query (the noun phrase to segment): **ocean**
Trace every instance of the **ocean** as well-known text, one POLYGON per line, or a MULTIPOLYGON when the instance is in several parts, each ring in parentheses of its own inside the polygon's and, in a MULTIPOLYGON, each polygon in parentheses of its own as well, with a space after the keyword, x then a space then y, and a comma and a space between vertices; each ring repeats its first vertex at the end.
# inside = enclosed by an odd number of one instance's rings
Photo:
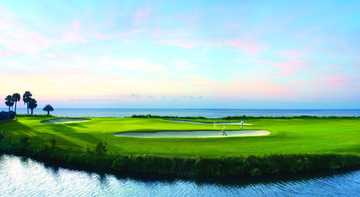
MULTIPOLYGON (((200 116, 214 118, 218 117, 235 116, 273 116, 277 117, 282 116, 300 116, 304 115, 313 116, 347 116, 349 117, 360 116, 360 109, 186 109, 172 108, 165 109, 163 108, 159 109, 151 108, 153 109, 141 108, 55 108, 55 111, 51 114, 58 116, 66 116, 79 117, 83 116, 100 117, 124 117, 134 115, 146 115, 148 114, 165 116, 200 116)), ((35 110, 35 114, 46 114, 40 108, 35 110)), ((18 113, 27 113, 25 108, 18 109, 18 113)), ((0 108, 0 110, 7 111, 7 108, 0 108)))

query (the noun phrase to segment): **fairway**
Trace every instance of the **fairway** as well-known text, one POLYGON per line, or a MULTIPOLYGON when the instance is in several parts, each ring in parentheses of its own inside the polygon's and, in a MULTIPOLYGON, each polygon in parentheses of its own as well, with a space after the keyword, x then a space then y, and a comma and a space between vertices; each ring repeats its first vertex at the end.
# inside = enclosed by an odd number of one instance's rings
MULTIPOLYGON (((24 136, 28 136, 34 145, 49 144, 50 139, 56 139, 59 148, 75 151, 84 151, 88 148, 94 148, 99 141, 107 142, 109 153, 114 154, 143 154, 177 156, 201 156, 214 157, 260 155, 283 154, 320 154, 324 153, 349 154, 360 155, 360 119, 356 118, 252 118, 246 119, 246 125, 241 129, 239 125, 212 125, 213 121, 226 121, 219 119, 204 120, 210 124, 195 124, 158 118, 91 118, 84 122, 72 122, 65 124, 47 124, 47 120, 53 119, 46 117, 18 117, 16 121, 0 122, 1 130, 15 140, 24 136), (113 136, 120 133, 172 131, 218 131, 223 129, 228 132, 236 130, 264 130, 271 132, 269 136, 253 137, 205 138, 139 138, 119 137, 113 136)), ((241 120, 232 120, 233 123, 241 120)))

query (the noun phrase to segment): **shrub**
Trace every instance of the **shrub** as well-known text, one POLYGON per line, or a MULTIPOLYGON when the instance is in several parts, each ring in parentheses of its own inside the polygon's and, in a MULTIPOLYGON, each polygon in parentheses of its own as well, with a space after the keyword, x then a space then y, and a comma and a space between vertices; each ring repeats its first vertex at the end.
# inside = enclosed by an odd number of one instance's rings
POLYGON ((1 131, 0 134, 0 141, 3 141, 1 140, 5 139, 6 136, 4 131, 1 131))
POLYGON ((56 145, 56 143, 57 143, 55 138, 52 138, 50 141, 50 145, 52 149, 54 149, 56 145))
POLYGON ((96 145, 95 152, 97 155, 104 155, 107 151, 107 144, 103 142, 100 142, 96 145))
POLYGON ((20 137, 20 142, 23 147, 26 147, 30 145, 30 138, 26 136, 21 138, 20 137))
POLYGON ((16 115, 15 112, 9 111, 11 112, 2 112, 4 111, 0 112, 0 121, 5 120, 12 120, 14 119, 16 115))
POLYGON ((130 116, 133 118, 154 118, 171 119, 208 119, 208 118, 200 116, 196 117, 197 116, 188 116, 190 117, 184 116, 165 116, 153 115, 149 114, 145 115, 135 115, 137 114, 130 116))

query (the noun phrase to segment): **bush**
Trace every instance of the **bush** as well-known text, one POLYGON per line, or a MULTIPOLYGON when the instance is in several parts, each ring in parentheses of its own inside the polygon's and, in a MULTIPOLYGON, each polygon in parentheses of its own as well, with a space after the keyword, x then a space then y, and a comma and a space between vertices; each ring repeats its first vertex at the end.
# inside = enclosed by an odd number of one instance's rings
POLYGON ((0 141, 3 141, 1 140, 5 139, 6 136, 4 131, 1 131, 0 134, 0 141))
POLYGON ((23 147, 26 147, 30 145, 30 138, 25 136, 25 137, 20 138, 20 142, 23 147))
POLYGON ((200 116, 188 116, 190 117, 184 116, 185 117, 179 116, 165 116, 153 115, 149 114, 145 115, 135 115, 137 114, 130 116, 133 118, 154 118, 171 119, 208 119, 208 118, 200 116))
POLYGON ((104 155, 107 151, 107 144, 103 142, 100 142, 96 145, 95 152, 97 155, 104 155))
POLYGON ((0 112, 0 121, 7 120, 12 120, 14 119, 16 115, 15 112, 2 112, 4 111, 0 112))
POLYGON ((129 176, 140 176, 152 178, 187 178, 203 180, 204 179, 214 179, 221 180, 232 179, 237 180, 247 177, 289 177, 307 175, 314 175, 317 173, 329 173, 338 172, 342 170, 360 169, 360 157, 356 155, 316 154, 280 155, 249 156, 247 157, 232 157, 206 158, 194 156, 194 157, 159 156, 153 155, 106 154, 108 151, 106 142, 98 142, 95 148, 79 151, 68 149, 64 150, 59 147, 55 149, 51 149, 43 144, 32 143, 30 148, 31 138, 27 137, 19 138, 20 141, 12 141, 10 137, 7 137, 0 142, 0 153, 10 153, 33 158, 50 163, 74 169, 97 171, 129 176))
POLYGON ((56 143, 57 143, 55 138, 52 138, 50 141, 50 145, 52 149, 54 149, 56 145, 56 143))

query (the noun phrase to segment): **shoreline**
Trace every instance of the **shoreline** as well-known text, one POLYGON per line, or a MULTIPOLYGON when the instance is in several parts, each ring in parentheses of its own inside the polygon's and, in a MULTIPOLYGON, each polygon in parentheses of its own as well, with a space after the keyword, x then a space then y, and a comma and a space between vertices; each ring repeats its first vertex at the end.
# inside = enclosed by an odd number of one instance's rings
POLYGON ((220 177, 207 178, 195 177, 177 177, 166 175, 161 174, 161 175, 138 174, 122 173, 111 171, 92 168, 82 167, 75 167, 71 165, 65 164, 60 164, 53 161, 48 160, 44 160, 40 158, 30 157, 17 154, 4 153, 0 152, 0 157, 4 156, 17 157, 23 160, 27 160, 29 159, 44 165, 45 168, 50 168, 53 170, 57 170, 60 168, 67 170, 72 170, 86 173, 90 174, 95 173, 101 176, 105 176, 110 175, 114 176, 118 179, 130 179, 147 182, 148 181, 155 181, 166 182, 170 183, 176 181, 189 181, 194 182, 198 184, 217 184, 226 186, 237 185, 247 185, 263 183, 265 184, 270 183, 280 183, 284 181, 296 181, 309 180, 319 178, 329 177, 351 173, 355 171, 360 170, 360 167, 344 169, 339 169, 335 171, 329 172, 320 172, 304 173, 293 175, 285 175, 263 176, 237 177, 228 178, 220 177))
POLYGON ((283 178, 301 178, 305 176, 314 177, 319 175, 328 176, 336 174, 360 169, 360 155, 338 154, 299 154, 234 157, 179 157, 148 155, 108 155, 96 156, 91 152, 72 152, 56 149, 24 149, 24 147, 12 143, 5 145, 2 140, 0 143, 0 155, 12 155, 32 159, 50 166, 101 174, 111 174, 116 176, 129 178, 169 180, 187 180, 203 182, 235 182, 260 179, 279 180, 283 178))

